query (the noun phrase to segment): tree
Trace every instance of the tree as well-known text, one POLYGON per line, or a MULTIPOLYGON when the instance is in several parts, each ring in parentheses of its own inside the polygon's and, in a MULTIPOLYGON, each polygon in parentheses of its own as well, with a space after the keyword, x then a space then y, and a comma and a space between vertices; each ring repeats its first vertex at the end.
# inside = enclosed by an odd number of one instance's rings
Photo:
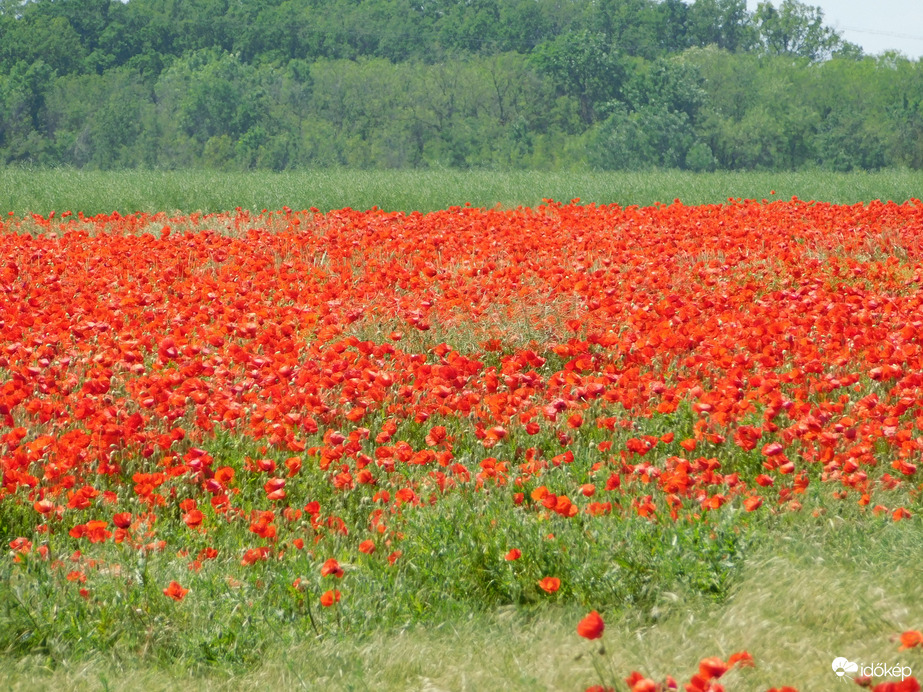
POLYGON ((657 12, 659 16, 659 47, 662 52, 673 53, 682 51, 690 46, 689 25, 689 19, 691 12, 690 6, 681 0, 664 0, 657 5, 657 12))
POLYGON ((55 72, 40 59, 30 64, 21 61, 14 65, 9 74, 0 76, 0 146, 4 151, 3 158, 6 162, 39 159, 48 147, 46 132, 46 96, 54 80, 55 72))
POLYGON ((826 59, 841 46, 841 38, 834 30, 824 25, 822 8, 804 4, 795 0, 783 0, 778 10, 769 2, 761 2, 757 7, 755 18, 758 27, 760 44, 764 52, 770 55, 779 55, 801 57, 814 62, 826 59))
POLYGON ((894 54, 869 58, 824 25, 820 9, 794 0, 764 1, 751 13, 745 0, 135 0, 0 0, 0 162, 25 160, 104 168, 141 165, 283 168, 322 164, 376 167, 499 165, 563 169, 591 162, 600 167, 683 167, 698 170, 819 166, 842 169, 900 165, 923 169, 923 65, 894 54))
POLYGON ((560 94, 573 97, 578 101, 582 120, 587 126, 595 122, 600 105, 620 97, 622 84, 626 74, 626 68, 621 57, 607 42, 604 35, 583 31, 562 35, 538 47, 533 54, 533 63, 540 72, 549 76, 560 94))
POLYGON ((604 38, 605 42, 624 54, 652 59, 661 54, 663 23, 663 16, 658 4, 650 0, 608 0, 604 2, 592 2, 588 5, 587 16, 583 24, 589 32, 601 34, 604 38))
POLYGON ((741 52, 751 50, 757 41, 757 34, 751 22, 751 16, 747 9, 746 0, 696 0, 689 10, 687 31, 690 45, 704 46, 713 45, 730 52, 741 52))
POLYGON ((686 166, 689 152, 696 147, 689 163, 697 167, 708 168, 714 165, 710 149, 707 144, 698 141, 695 131, 699 113, 706 100, 701 78, 695 65, 674 59, 660 59, 634 74, 624 89, 625 102, 609 102, 610 115, 596 130, 592 138, 591 163, 601 168, 616 169, 634 169, 650 167, 679 168, 686 166))

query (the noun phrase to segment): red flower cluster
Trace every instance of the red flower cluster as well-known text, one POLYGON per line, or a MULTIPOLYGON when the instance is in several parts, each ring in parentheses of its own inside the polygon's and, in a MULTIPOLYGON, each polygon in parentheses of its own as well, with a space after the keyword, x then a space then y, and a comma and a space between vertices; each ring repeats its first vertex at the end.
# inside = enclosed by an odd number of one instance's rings
MULTIPOLYGON (((730 655, 727 661, 717 657, 710 657, 700 660, 698 671, 683 688, 687 692, 724 692, 725 687, 717 681, 735 666, 750 667, 755 666, 753 658, 746 650, 730 655)), ((660 682, 648 678, 634 670, 625 680, 630 692, 663 692, 680 689, 676 679, 671 676, 660 682)), ((915 677, 908 677, 900 681, 885 681, 873 686, 872 679, 863 677, 854 679, 861 687, 872 688, 872 692, 920 692, 921 687, 915 677)), ((577 632, 580 636, 590 640, 601 639, 605 627, 602 619, 598 612, 592 611, 578 623, 577 632)), ((917 631, 906 631, 901 636, 901 650, 923 645, 923 636, 917 631)), ((587 687, 585 692, 606 692, 614 688, 601 685, 587 687)), ((798 692, 795 688, 786 686, 781 688, 772 688, 767 692, 798 692)))
MULTIPOLYGON (((0 502, 20 503, 35 521, 34 541, 51 531, 84 548, 111 540, 145 551, 166 549, 158 527, 175 516, 201 567, 204 536, 242 521, 254 545, 241 547, 239 561, 252 569, 330 536, 358 567, 375 560, 403 570, 399 517, 459 492, 506 496, 517 511, 554 522, 619 520, 696 521, 724 511, 785 512, 802 510, 809 486, 894 522, 913 517, 911 499, 919 494, 918 460, 923 450, 922 203, 841 206, 794 201, 686 207, 678 203, 644 208, 545 204, 536 209, 484 210, 457 207, 427 215, 369 211, 236 213, 170 218, 164 214, 4 218, 0 228, 0 502), (217 431, 245 439, 258 451, 243 459, 223 458, 212 444, 217 431), (345 498, 364 514, 345 519, 315 498, 345 498), (309 472, 329 486, 312 498, 300 480, 309 472)), ((512 548, 507 569, 518 570, 531 560, 512 548)), ((699 672, 702 689, 717 680, 716 667, 699 672)), ((560 580, 545 576, 538 588, 558 592, 560 580)), ((332 559, 322 574, 342 577, 341 565, 332 559)))
MULTIPOLYGON (((748 652, 744 651, 733 654, 726 662, 716 656, 702 659, 699 665, 699 670, 684 687, 686 692, 724 692, 724 686, 717 682, 725 673, 736 665, 741 666, 754 666, 753 658, 748 652)), ((672 676, 668 676, 663 682, 657 682, 645 677, 635 670, 625 681, 632 692, 661 692, 678 689, 678 684, 672 676)), ((790 688, 783 688, 783 692, 790 690, 790 688)))

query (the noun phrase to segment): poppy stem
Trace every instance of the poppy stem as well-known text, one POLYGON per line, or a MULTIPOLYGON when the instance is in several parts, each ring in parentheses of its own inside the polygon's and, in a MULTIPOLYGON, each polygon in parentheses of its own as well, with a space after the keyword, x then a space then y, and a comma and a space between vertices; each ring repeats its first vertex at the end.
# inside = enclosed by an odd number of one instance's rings
MULTIPOLYGON (((592 664, 595 671, 598 676, 603 688, 605 688, 607 683, 607 672, 604 668, 608 667, 609 669, 608 673, 611 677, 609 679, 613 681, 616 679, 611 668, 611 662, 609 662, 609 666, 605 666, 600 662, 594 652, 591 658, 592 664)), ((599 653, 601 657, 603 654, 599 653)))
POLYGON ((316 636, 320 637, 320 633, 315 621, 312 610, 310 600, 310 599, 306 597, 305 602, 307 609, 308 616, 311 626, 314 631, 316 636))

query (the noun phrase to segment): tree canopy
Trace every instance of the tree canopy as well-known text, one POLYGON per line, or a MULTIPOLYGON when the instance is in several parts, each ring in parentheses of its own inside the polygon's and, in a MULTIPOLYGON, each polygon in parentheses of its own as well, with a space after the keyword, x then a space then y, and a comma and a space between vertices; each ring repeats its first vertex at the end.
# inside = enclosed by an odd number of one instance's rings
POLYGON ((795 1, 763 2, 751 13, 741 0, 212 0, 0 0, 0 161, 103 168, 156 167, 300 168, 332 165, 366 167, 457 166, 735 169, 864 168, 923 166, 923 66, 898 54, 867 56, 824 24, 821 9, 795 1))

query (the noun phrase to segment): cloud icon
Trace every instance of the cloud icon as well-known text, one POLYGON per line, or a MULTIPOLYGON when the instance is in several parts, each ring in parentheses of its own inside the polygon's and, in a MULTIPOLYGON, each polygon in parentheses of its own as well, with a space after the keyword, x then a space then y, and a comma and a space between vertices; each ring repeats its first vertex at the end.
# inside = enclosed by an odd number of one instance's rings
POLYGON ((850 661, 844 657, 836 657, 832 663, 832 667, 837 676, 842 677, 847 673, 854 673, 858 672, 858 664, 850 661))

